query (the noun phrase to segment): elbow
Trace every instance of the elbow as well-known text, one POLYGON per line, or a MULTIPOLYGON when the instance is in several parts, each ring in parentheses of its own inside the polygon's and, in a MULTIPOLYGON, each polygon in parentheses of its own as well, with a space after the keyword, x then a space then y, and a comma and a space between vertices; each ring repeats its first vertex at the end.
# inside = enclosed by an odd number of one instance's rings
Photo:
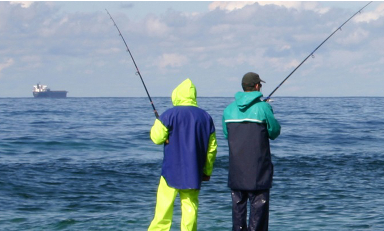
POLYGON ((153 142, 158 145, 164 144, 168 138, 168 129, 162 124, 160 120, 156 119, 154 126, 151 129, 150 133, 150 137, 153 142))
POLYGON ((154 135, 153 134, 151 131, 150 137, 154 144, 159 145, 164 144, 167 139, 166 137, 161 137, 154 135))
POLYGON ((269 138, 272 140, 275 140, 280 134, 280 130, 273 132, 269 134, 269 138))

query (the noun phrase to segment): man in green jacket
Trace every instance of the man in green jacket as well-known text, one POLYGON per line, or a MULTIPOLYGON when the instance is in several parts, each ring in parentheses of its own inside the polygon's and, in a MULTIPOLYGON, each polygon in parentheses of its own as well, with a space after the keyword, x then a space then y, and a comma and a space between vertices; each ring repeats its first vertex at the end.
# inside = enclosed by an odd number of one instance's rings
POLYGON ((190 79, 186 79, 172 92, 172 102, 174 107, 167 110, 156 120, 151 130, 150 137, 155 144, 164 144, 164 156, 160 181, 157 194, 157 201, 154 218, 148 230, 152 231, 169 230, 172 222, 173 206, 177 194, 180 195, 182 211, 181 228, 182 231, 197 231, 197 223, 198 197, 202 181, 209 181, 212 172, 217 150, 217 146, 214 123, 211 117, 207 112, 202 109, 198 108, 196 98, 196 89, 190 79))
POLYGON ((241 230, 255 231, 268 230, 269 210, 269 191, 272 186, 273 170, 273 166, 271 158, 269 139, 273 140, 279 136, 280 132, 280 125, 274 116, 272 108, 268 103, 261 100, 262 94, 260 90, 264 81, 260 79, 259 75, 253 72, 249 72, 243 76, 242 85, 244 92, 238 92, 235 96, 235 101, 228 106, 224 111, 223 118, 223 131, 225 136, 228 140, 229 150, 229 166, 228 185, 231 190, 232 200, 232 216, 233 226, 232 230, 236 231, 241 230), (249 223, 247 228, 247 201, 250 200, 250 210, 249 223))

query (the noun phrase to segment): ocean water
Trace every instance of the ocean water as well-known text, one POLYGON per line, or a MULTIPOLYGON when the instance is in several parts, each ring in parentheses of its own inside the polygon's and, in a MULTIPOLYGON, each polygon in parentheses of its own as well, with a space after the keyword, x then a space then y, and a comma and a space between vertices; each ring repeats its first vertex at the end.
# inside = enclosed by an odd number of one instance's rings
MULTIPOLYGON (((156 197, 156 190, 160 175, 162 158, 162 146, 154 145, 149 138, 149 131, 155 118, 147 98, 72 98, 60 99, 0 98, 0 230, 146 230, 153 217, 156 197)), ((272 156, 275 167, 274 185, 271 190, 270 221, 270 230, 278 231, 295 230, 384 230, 384 98, 295 98, 281 97, 272 102, 276 117, 282 125, 282 134, 271 144, 272 156)), ((221 116, 225 107, 231 102, 233 98, 198 98, 199 106, 211 114, 215 122, 219 147, 211 182, 204 182, 200 195, 198 230, 231 230, 231 197, 227 187, 228 147, 222 133, 221 116)), ((170 98, 152 98, 159 113, 171 107, 170 98)), ((180 201, 176 199, 172 230, 180 230, 180 201)))

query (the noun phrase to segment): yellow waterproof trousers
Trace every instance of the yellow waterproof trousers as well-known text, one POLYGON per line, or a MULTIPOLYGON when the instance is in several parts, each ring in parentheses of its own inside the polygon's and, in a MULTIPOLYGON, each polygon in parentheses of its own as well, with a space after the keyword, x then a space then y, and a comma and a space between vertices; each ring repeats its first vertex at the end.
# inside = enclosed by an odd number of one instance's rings
POLYGON ((168 186, 162 175, 161 177, 157 194, 157 199, 154 219, 152 221, 147 231, 166 231, 170 230, 172 221, 174 201, 178 193, 181 201, 181 211, 182 215, 181 222, 181 231, 197 231, 197 222, 198 200, 199 190, 193 189, 176 189, 168 186))

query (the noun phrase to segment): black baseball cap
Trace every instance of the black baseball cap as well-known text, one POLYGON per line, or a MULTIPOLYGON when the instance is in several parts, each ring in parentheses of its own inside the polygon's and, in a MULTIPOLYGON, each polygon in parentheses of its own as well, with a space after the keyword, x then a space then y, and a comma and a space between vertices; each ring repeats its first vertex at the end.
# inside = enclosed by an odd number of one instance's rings
POLYGON ((242 86, 245 87, 252 87, 256 85, 256 84, 261 82, 265 83, 265 81, 261 80, 258 74, 253 72, 249 72, 245 74, 242 79, 242 86))

